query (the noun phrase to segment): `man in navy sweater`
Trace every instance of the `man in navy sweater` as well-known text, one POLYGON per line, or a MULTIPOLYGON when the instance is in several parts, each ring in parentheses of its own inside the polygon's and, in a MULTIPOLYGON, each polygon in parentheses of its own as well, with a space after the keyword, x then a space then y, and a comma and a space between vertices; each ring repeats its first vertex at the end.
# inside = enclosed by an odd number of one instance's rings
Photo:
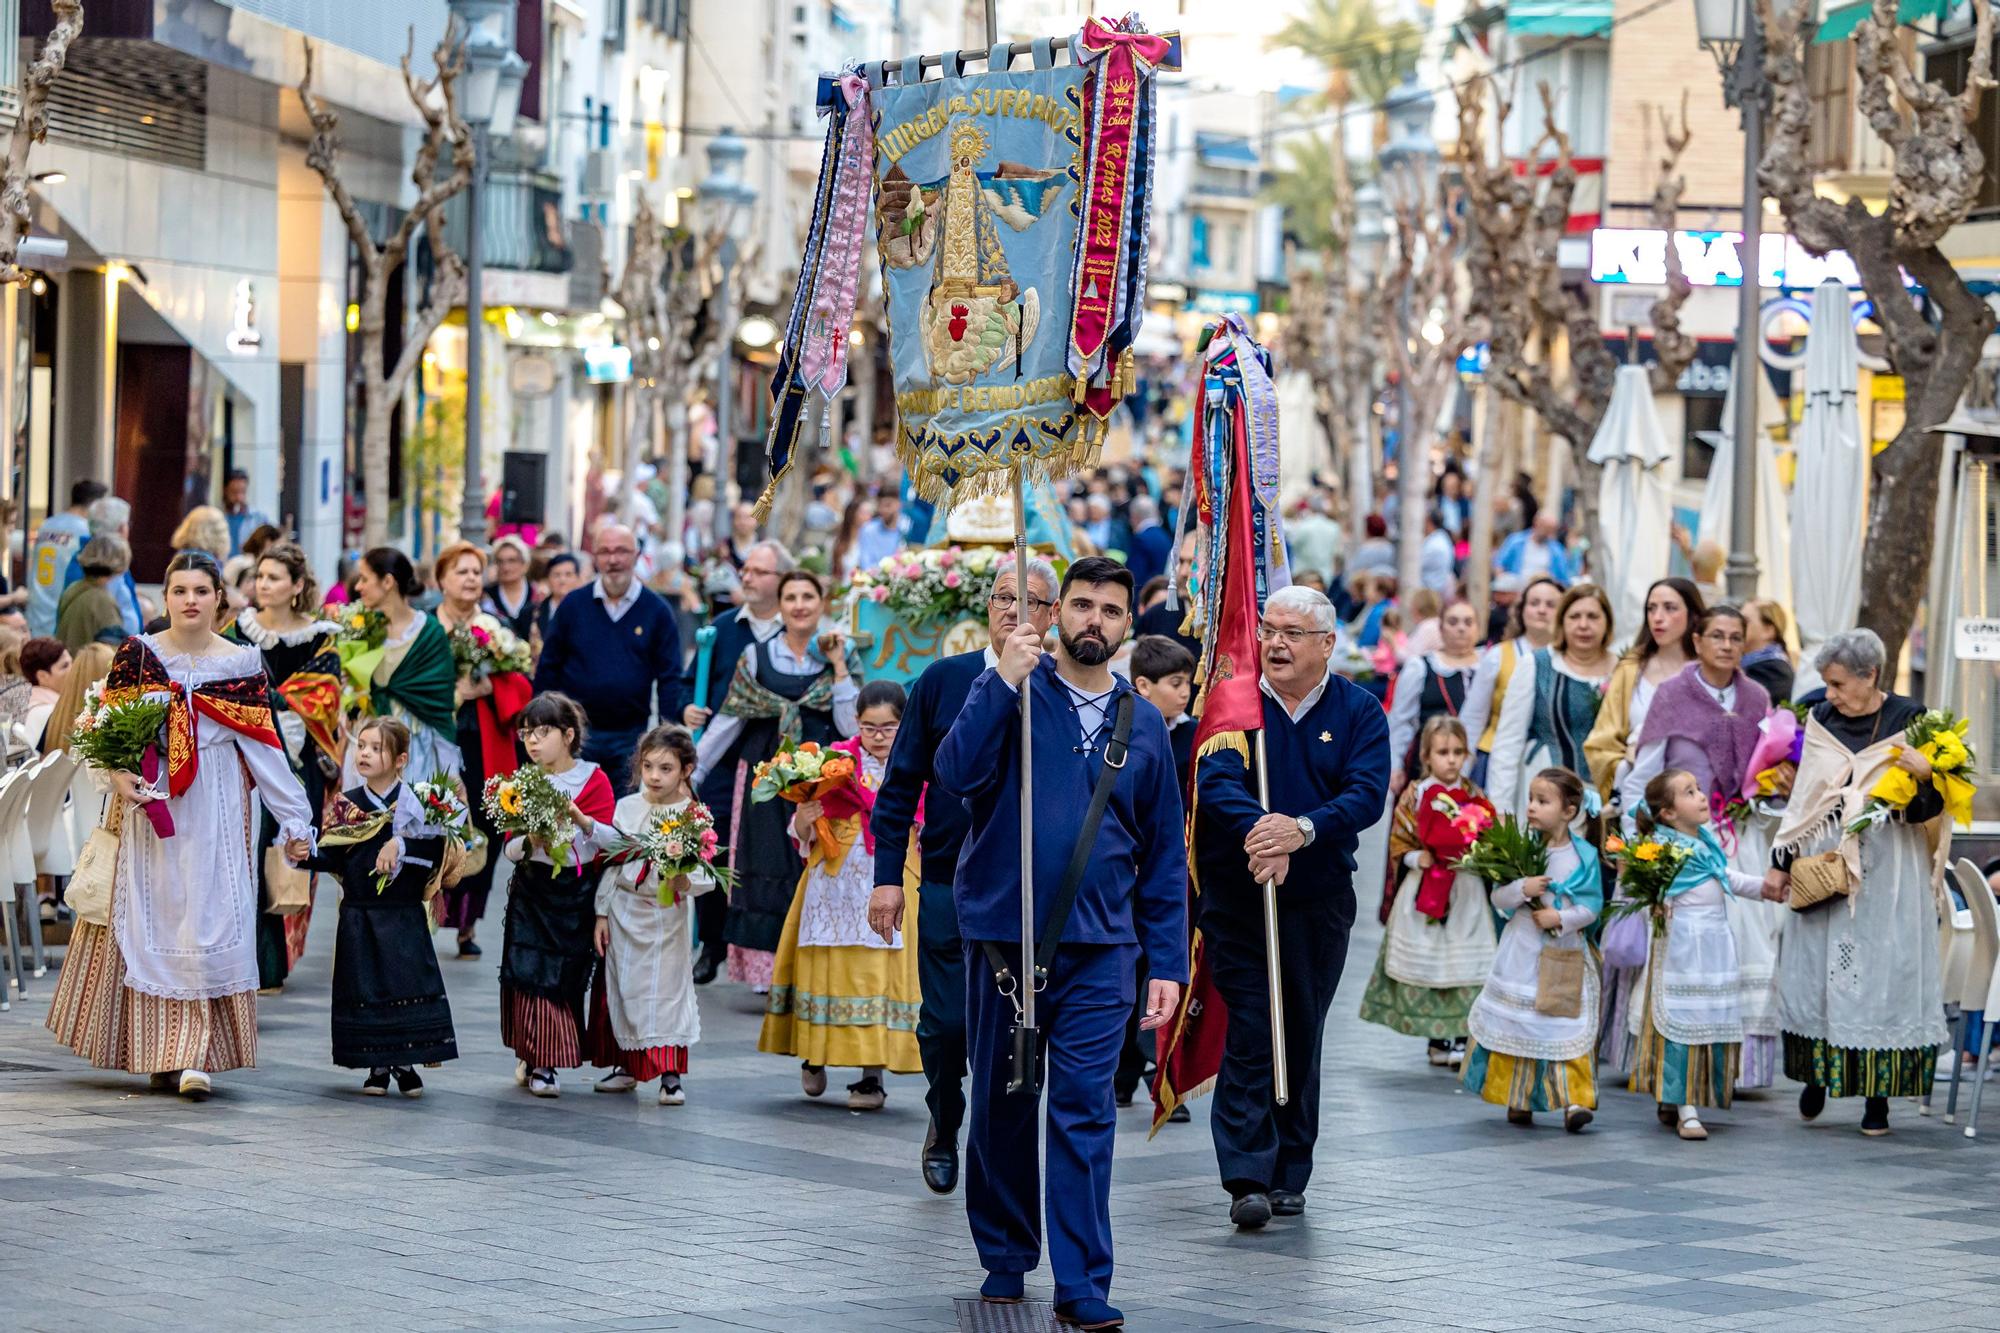
MULTIPOLYGON (((963 801, 935 787, 935 755, 965 702, 975 679, 998 662, 998 652, 1022 621, 1011 557, 998 572, 987 606, 988 648, 933 661, 913 684, 884 780, 877 794, 871 825, 875 846, 875 889, 868 909, 872 928, 891 941, 906 912, 903 872, 919 800, 923 798, 922 863, 918 910, 919 967, 922 1001, 917 1032, 931 1118, 921 1158, 923 1180, 934 1193, 949 1194, 956 1188, 959 1172, 958 1134, 966 1112, 963 1084, 967 1060, 965 1014, 966 964, 953 895, 953 881, 970 820, 963 801)), ((1057 581, 1053 566, 1037 558, 1028 565, 1028 624, 1045 636, 1056 606, 1057 581)))
POLYGON ((1039 1265, 1042 1237, 1037 1140, 1040 1099, 1007 1091, 1015 1005, 997 986, 981 942, 994 943, 1020 977, 1021 830, 1019 721, 1022 689, 1032 691, 1034 880, 1038 932, 1045 932, 1101 768, 1108 761, 1118 771, 1079 891, 1036 1006, 1046 1049, 1048 1247, 1058 1320, 1085 1328, 1118 1327, 1123 1316, 1107 1302, 1113 1262, 1109 1198, 1116 1113, 1113 1084, 1142 951, 1150 971, 1145 1029, 1169 1022, 1187 977, 1186 862, 1182 809, 1165 722, 1157 709, 1135 698, 1128 752, 1106 757, 1121 697, 1135 691, 1107 663, 1130 628, 1133 586, 1129 570, 1100 556, 1072 564, 1060 590, 1058 652, 1044 656, 1041 633, 1024 623, 1005 641, 997 666, 981 673, 935 759, 937 786, 966 800, 971 821, 954 886, 967 966, 967 1018, 972 1084, 966 1170, 968 1216, 986 1278, 980 1293, 989 1302, 1021 1301, 1025 1274, 1039 1265))
POLYGON ((1206 960, 1228 1011, 1225 1044, 1210 1117, 1222 1182, 1232 1197, 1231 1220, 1242 1228, 1261 1227, 1272 1217, 1302 1214, 1319 1122, 1320 1057, 1325 1020, 1341 972, 1356 908, 1353 884, 1359 835, 1383 817, 1390 770, 1387 724, 1378 701, 1329 669, 1335 620, 1324 594, 1296 586, 1271 595, 1259 630, 1264 742, 1270 783, 1270 812, 1259 803, 1254 767, 1235 749, 1219 749, 1198 761, 1194 850, 1206 960), (1275 1105, 1262 882, 1276 879, 1289 1097, 1285 1107, 1275 1105))
POLYGON ((635 581, 637 542, 630 528, 609 523, 598 531, 592 552, 599 578, 565 597, 550 626, 535 678, 536 694, 560 690, 581 705, 590 725, 580 757, 601 765, 619 797, 631 792, 631 755, 650 722, 655 701, 660 718, 671 720, 681 717, 683 668, 676 617, 664 599, 635 581))

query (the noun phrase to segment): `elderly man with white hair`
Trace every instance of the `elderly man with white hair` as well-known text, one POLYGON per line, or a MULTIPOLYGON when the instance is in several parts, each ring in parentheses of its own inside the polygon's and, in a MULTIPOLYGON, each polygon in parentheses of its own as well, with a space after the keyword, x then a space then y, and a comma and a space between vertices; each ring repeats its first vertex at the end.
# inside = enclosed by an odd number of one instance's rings
POLYGON ((1247 1230, 1303 1211, 1319 1123, 1320 1062, 1325 1021, 1343 966, 1356 905, 1353 883, 1359 835, 1383 817, 1391 767, 1387 723, 1377 700, 1329 668, 1336 624, 1331 602, 1317 590, 1294 586, 1271 594, 1259 627, 1263 734, 1269 779, 1269 811, 1261 803, 1248 745, 1216 747, 1197 763, 1193 858, 1201 889, 1199 923, 1213 980, 1227 1007, 1227 1028, 1211 1121, 1222 1182, 1231 1195, 1231 1221, 1247 1230), (1275 880, 1289 1098, 1285 1106, 1276 1105, 1262 888, 1263 881, 1275 880))

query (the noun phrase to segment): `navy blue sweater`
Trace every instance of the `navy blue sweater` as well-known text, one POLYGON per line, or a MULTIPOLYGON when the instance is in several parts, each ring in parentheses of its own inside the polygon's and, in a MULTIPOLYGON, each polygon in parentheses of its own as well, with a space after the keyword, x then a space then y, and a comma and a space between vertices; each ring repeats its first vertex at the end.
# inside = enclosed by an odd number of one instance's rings
MULTIPOLYGON (((1309 817, 1315 826, 1314 842, 1292 853, 1286 882, 1278 889, 1280 900, 1332 894, 1340 920, 1350 924, 1355 914, 1353 883, 1359 834, 1382 819, 1390 773, 1387 724, 1382 708, 1373 697, 1339 675, 1330 675, 1322 698, 1295 724, 1274 698, 1262 696, 1272 812, 1309 817)), ((1234 750, 1221 750, 1198 761, 1194 858, 1206 909, 1255 906, 1262 894, 1250 874, 1243 841, 1266 812, 1258 803, 1254 770, 1234 750)))
MULTIPOLYGON (((1183 808, 1164 719, 1150 702, 1136 700, 1128 759, 1115 782, 1082 884, 1060 939, 1066 944, 1141 944, 1153 979, 1187 981, 1187 869, 1183 808)), ((936 784, 965 798, 972 823, 958 863, 953 891, 963 938, 969 941, 1018 939, 1020 926, 1019 695, 992 669, 980 673, 935 759, 936 784)), ((1076 718, 1052 657, 1045 656, 1024 685, 1033 692, 1033 778, 1034 875, 1038 937, 1074 849, 1102 759, 1102 748, 1083 756, 1076 718)), ((1118 697, 1133 690, 1127 680, 1118 676, 1107 707, 1115 711, 1118 697)))
POLYGON ((883 783, 877 793, 871 826, 875 844, 875 884, 901 884, 918 801, 923 797, 925 821, 921 833, 923 881, 935 884, 952 884, 962 845, 972 822, 962 800, 936 787, 935 759, 938 749, 957 718, 976 679, 985 669, 985 651, 981 650, 939 659, 927 667, 912 685, 883 783), (933 784, 926 798, 923 791, 926 783, 933 784))
POLYGON ((628 731, 648 725, 655 695, 660 718, 678 722, 683 708, 682 663, 678 627, 673 611, 659 595, 642 587, 636 603, 616 623, 610 619, 593 583, 578 588, 564 598, 553 619, 535 677, 535 692, 561 691, 580 703, 593 727, 611 731, 628 731))

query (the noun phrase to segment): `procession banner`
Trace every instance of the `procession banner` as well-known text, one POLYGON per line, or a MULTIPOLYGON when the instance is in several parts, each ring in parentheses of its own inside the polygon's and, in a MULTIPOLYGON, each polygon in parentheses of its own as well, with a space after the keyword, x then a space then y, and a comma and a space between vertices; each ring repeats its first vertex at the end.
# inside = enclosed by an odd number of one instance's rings
POLYGON ((1074 311, 1069 281, 1077 237, 1086 69, 1064 66, 887 86, 874 90, 878 236, 899 427, 898 451, 920 495, 935 501, 994 493, 1006 487, 1017 464, 1037 479, 1064 475, 1090 463, 1066 352, 1074 311))

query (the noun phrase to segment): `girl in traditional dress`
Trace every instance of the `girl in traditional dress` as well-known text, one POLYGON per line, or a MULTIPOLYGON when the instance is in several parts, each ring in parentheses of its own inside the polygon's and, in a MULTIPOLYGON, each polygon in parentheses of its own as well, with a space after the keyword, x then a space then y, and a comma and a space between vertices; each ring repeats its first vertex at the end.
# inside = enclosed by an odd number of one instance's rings
POLYGON ((1573 833, 1572 824, 1584 814, 1587 789, 1575 772, 1551 767, 1530 781, 1525 822, 1544 839, 1548 854, 1548 873, 1495 888, 1490 903, 1503 924, 1490 974, 1469 1015, 1470 1042, 1464 1064, 1463 1086, 1491 1103, 1506 1106, 1509 1123, 1531 1125, 1533 1113, 1562 1110, 1566 1131, 1579 1132, 1593 1119, 1596 1097, 1593 1053, 1599 1009, 1598 963, 1586 933, 1602 913, 1603 893, 1599 856, 1588 840, 1573 833), (1578 959, 1544 962, 1544 953, 1579 953, 1578 959), (1558 986, 1544 981, 1544 974, 1569 981, 1558 986))
POLYGON ((579 1067, 584 1062, 581 1037, 594 955, 595 902, 601 834, 610 831, 616 800, 609 780, 595 763, 577 758, 587 728, 581 708, 564 694, 551 692, 534 698, 519 716, 520 732, 530 758, 568 799, 576 831, 563 868, 558 871, 542 839, 509 835, 504 854, 514 864, 506 906, 501 974, 501 1040, 517 1054, 516 1082, 538 1097, 559 1097, 558 1069, 579 1067))
MULTIPOLYGON (((524 673, 494 672, 481 676, 460 665, 454 654, 455 743, 462 758, 462 780, 469 795, 473 823, 490 847, 495 836, 479 797, 488 778, 512 773, 517 766, 516 719, 534 693, 532 683, 524 673)), ((448 635, 470 634, 475 628, 490 635, 501 625, 481 608, 485 556, 473 543, 462 541, 446 546, 434 564, 434 573, 442 598, 434 616, 448 635)), ((455 930, 459 958, 476 958, 483 954, 475 939, 478 922, 483 918, 498 862, 491 854, 477 859, 456 885, 443 891, 439 925, 455 930)))
POLYGON ((313 851, 313 812, 284 754, 269 704, 269 689, 257 650, 223 641, 211 629, 224 594, 221 568, 204 552, 187 552, 169 562, 164 593, 170 627, 156 635, 134 636, 119 649, 104 690, 107 701, 159 698, 170 706, 168 767, 159 781, 175 835, 160 837, 140 798, 158 799, 135 773, 110 774, 122 814, 109 926, 78 920, 46 1023, 58 1039, 99 1068, 151 1074, 153 1085, 200 1101, 212 1091, 211 1074, 255 1064, 257 964, 252 789, 278 820, 284 855, 295 864, 313 851))
POLYGON ((1822 1113, 1827 1097, 1865 1097, 1861 1131, 1872 1137, 1889 1133, 1888 1099, 1922 1094, 1931 1085, 1937 1049, 1946 1042, 1938 938, 1942 845, 1949 834, 1927 757, 1905 744, 1902 732, 1924 711, 1920 702, 1886 693, 1880 686, 1889 665, 1883 644, 1871 630, 1853 630, 1829 637, 1814 660, 1828 696, 1808 716, 1803 754, 1773 850, 1774 886, 1787 881, 1796 858, 1837 851, 1854 893, 1785 915, 1780 942, 1777 983, 1785 1074, 1805 1084, 1799 1110, 1808 1121, 1822 1113), (1904 809, 1856 834, 1845 831, 1867 805, 1869 791, 1894 767, 1914 777, 1917 792, 1904 809))
POLYGON ((441 875, 446 846, 444 830, 430 825, 417 798, 403 782, 410 742, 407 727, 391 718, 371 718, 360 724, 352 741, 362 784, 337 797, 327 817, 321 851, 309 864, 342 880, 332 987, 332 1046, 335 1065, 369 1070, 361 1091, 368 1096, 384 1096, 392 1078, 403 1096, 420 1097, 424 1085, 415 1068, 457 1058, 454 1025, 431 934, 428 901, 430 887, 441 875))
MULTIPOLYGON (((612 1071, 594 1085, 598 1093, 621 1093, 658 1078, 660 1106, 684 1104, 682 1077, 688 1073, 689 1048, 700 1039, 700 1026, 692 969, 694 898, 715 888, 713 877, 699 870, 663 887, 645 861, 632 861, 603 873, 596 894, 595 950, 603 959, 594 984, 587 1040, 592 1065, 612 1071), (658 899, 665 888, 674 899, 665 905, 658 899)), ((637 836, 663 816, 685 810, 694 799, 690 783, 696 762, 696 748, 687 730, 662 724, 642 737, 634 757, 636 791, 618 801, 613 821, 617 832, 637 836)))
POLYGON ((1476 612, 1469 601, 1455 598, 1443 606, 1436 619, 1442 644, 1437 650, 1409 658, 1398 675, 1389 721, 1392 770, 1391 791, 1398 796, 1406 787, 1426 773, 1417 745, 1420 729, 1436 716, 1457 718, 1468 695, 1479 659, 1477 649, 1478 623, 1476 612))
POLYGON ((1487 791, 1498 811, 1511 814, 1524 808, 1528 781, 1545 766, 1563 767, 1589 778, 1584 743, 1595 723, 1614 661, 1608 647, 1614 628, 1610 599, 1595 585, 1579 584, 1564 595, 1557 608, 1555 637, 1547 648, 1538 649, 1519 661, 1502 706, 1492 752, 1487 791))
MULTIPOLYGON (((366 689, 366 715, 395 717, 411 731, 410 767, 427 779, 440 773, 458 777, 464 765, 457 739, 456 670, 448 632, 438 621, 408 604, 421 588, 408 557, 393 548, 380 546, 364 553, 354 572, 354 594, 364 607, 383 613, 388 625, 383 646, 347 662, 347 673, 366 689)), ((350 762, 343 776, 343 788, 360 784, 350 762)), ((478 801, 477 791, 468 791, 472 801, 478 801)))
POLYGON ((764 994, 770 990, 774 957, 805 863, 786 831, 791 807, 783 801, 753 802, 747 798, 751 772, 778 751, 781 741, 828 743, 855 735, 859 663, 837 630, 823 627, 824 595, 817 575, 796 569, 780 576, 778 594, 782 631, 742 652, 724 704, 700 737, 696 788, 739 737, 733 826, 726 838, 734 878, 726 927, 728 976, 764 994))
POLYGON ((1764 879, 1732 869, 1710 822, 1710 799, 1697 776, 1685 770, 1671 768, 1650 778, 1636 820, 1637 835, 1680 844, 1690 852, 1670 887, 1666 933, 1653 936, 1641 1009, 1643 1026, 1628 1088, 1654 1097, 1661 1123, 1677 1129, 1682 1140, 1707 1139, 1696 1108, 1703 1106, 1729 1107, 1733 1099, 1744 1031, 1738 999, 1737 952, 1724 902, 1729 895, 1764 900, 1764 879))
MULTIPOLYGON (((859 737, 830 747, 855 759, 854 785, 796 806, 789 832, 808 859, 784 925, 758 1049, 802 1059, 801 1083, 806 1096, 818 1097, 827 1089, 827 1065, 860 1068, 861 1078, 847 1087, 850 1110, 878 1110, 885 1102, 882 1072, 913 1073, 922 1069, 915 1033, 921 997, 914 916, 906 919, 904 929, 885 940, 868 925, 868 905, 874 886, 873 839, 868 824, 906 701, 901 685, 881 680, 863 687, 857 701, 859 737)), ((918 889, 915 845, 904 871, 906 893, 918 889)))
POLYGON ((1519 665, 1536 650, 1553 644, 1564 587, 1553 579, 1543 575, 1528 583, 1512 612, 1505 636, 1482 652, 1460 716, 1474 742, 1473 781, 1486 781, 1500 715, 1519 665))
POLYGON ((1483 884, 1477 875, 1448 868, 1476 836, 1478 811, 1491 818, 1491 807, 1478 787, 1463 776, 1469 748, 1465 726, 1452 717, 1435 717, 1425 724, 1420 743, 1426 775, 1398 800, 1390 837, 1391 863, 1404 869, 1375 966, 1361 1003, 1360 1017, 1411 1036, 1428 1038, 1430 1064, 1457 1066, 1462 1060, 1468 1015, 1491 968, 1496 939, 1483 884))
MULTIPOLYGON (((271 690, 271 707, 287 756, 316 817, 325 807, 329 776, 338 773, 341 756, 340 663, 333 642, 339 626, 318 616, 317 592, 306 553, 292 542, 281 542, 268 546, 255 563, 255 606, 239 612, 225 637, 258 649, 271 690)), ((272 915, 265 852, 279 836, 275 819, 264 810, 258 847, 258 957, 261 993, 278 993, 304 949, 312 907, 289 915, 272 915)))

